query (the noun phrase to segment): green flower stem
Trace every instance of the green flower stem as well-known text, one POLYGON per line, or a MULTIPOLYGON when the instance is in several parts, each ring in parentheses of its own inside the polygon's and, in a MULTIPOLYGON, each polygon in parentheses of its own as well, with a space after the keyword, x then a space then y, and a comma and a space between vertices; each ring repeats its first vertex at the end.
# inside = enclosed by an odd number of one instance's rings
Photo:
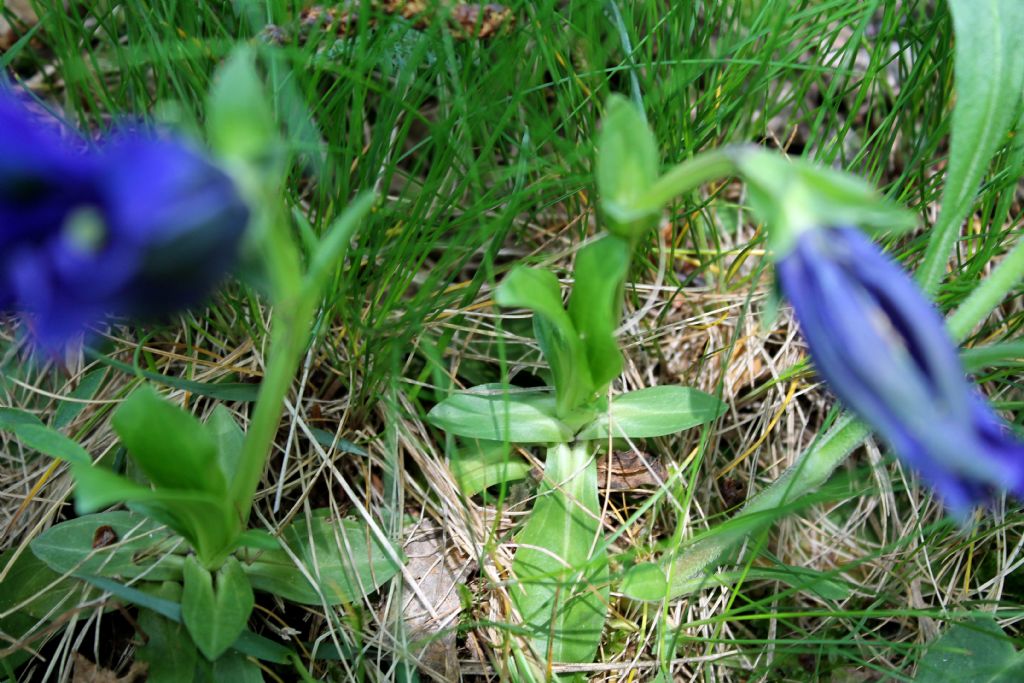
POLYGON ((959 227, 966 210, 947 210, 944 205, 938 220, 931 230, 923 259, 916 272, 916 277, 921 288, 929 296, 934 296, 941 282, 946 265, 955 246, 959 231, 959 227))
POLYGON ((276 306, 270 358, 259 392, 243 447, 236 476, 231 483, 231 497, 238 511, 238 517, 243 529, 247 521, 255 494, 258 488, 273 441, 277 433, 285 396, 291 386, 305 350, 315 309, 305 301, 300 301, 294 307, 276 306))
MULTIPOLYGON (((339 264, 360 221, 370 210, 375 199, 373 193, 364 193, 353 200, 326 232, 314 255, 304 279, 294 275, 300 272, 294 245, 283 228, 269 231, 270 243, 266 255, 271 264, 272 275, 276 272, 275 303, 270 358, 259 392, 235 477, 231 484, 231 498, 237 508, 241 527, 245 527, 280 421, 284 400, 298 370, 309 343, 314 317, 330 275, 339 264)), ((281 221, 276 227, 289 225, 286 221, 281 221)))
POLYGON ((959 340, 966 338, 978 324, 985 320, 992 311, 998 306, 1008 293, 1019 281, 1024 273, 1024 240, 1020 240, 991 274, 978 285, 959 308, 948 319, 948 327, 952 335, 959 340))
POLYGON ((696 542, 681 548, 681 552, 668 569, 668 588, 666 597, 671 599, 692 591, 692 581, 708 566, 716 563, 725 552, 751 534, 777 518, 771 512, 777 508, 797 500, 826 482, 831 474, 870 433, 867 427, 847 412, 840 416, 831 430, 823 436, 774 482, 750 499, 741 512, 725 525, 696 542))
MULTIPOLYGON (((696 542, 684 547, 668 568, 668 598, 674 598, 692 590, 692 580, 735 545, 776 518, 771 511, 811 493, 825 482, 831 474, 870 433, 868 427, 845 412, 829 432, 824 435, 772 484, 751 498, 741 512, 725 525, 696 542)), ((951 334, 960 342, 977 326, 982 322, 1024 275, 1024 241, 1018 243, 991 275, 982 282, 947 322, 951 334)))
POLYGON ((737 170, 736 158, 737 148, 723 148, 704 152, 675 166, 663 175, 659 177, 638 203, 638 210, 661 210, 669 201, 682 194, 692 191, 704 183, 735 174, 737 170))

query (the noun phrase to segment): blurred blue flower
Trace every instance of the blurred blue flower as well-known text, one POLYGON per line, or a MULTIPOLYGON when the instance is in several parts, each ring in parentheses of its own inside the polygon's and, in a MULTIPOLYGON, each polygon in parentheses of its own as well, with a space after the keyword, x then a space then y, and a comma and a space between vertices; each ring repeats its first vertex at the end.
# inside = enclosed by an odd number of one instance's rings
POLYGON ((34 119, 13 96, 0 90, 0 309, 15 309, 31 315, 34 340, 43 349, 58 350, 74 335, 109 314, 151 319, 199 302, 233 265, 249 214, 230 177, 183 141, 160 138, 148 130, 119 133, 96 150, 80 151, 34 119))
POLYGON ((1006 490, 1024 498, 1024 444, 1016 441, 967 377, 939 312, 923 295, 905 271, 885 255, 860 231, 849 227, 802 231, 791 251, 778 259, 777 272, 782 291, 792 304, 818 372, 837 396, 890 443, 896 453, 936 490, 954 517, 964 522, 977 504, 989 503, 998 492, 1006 490))

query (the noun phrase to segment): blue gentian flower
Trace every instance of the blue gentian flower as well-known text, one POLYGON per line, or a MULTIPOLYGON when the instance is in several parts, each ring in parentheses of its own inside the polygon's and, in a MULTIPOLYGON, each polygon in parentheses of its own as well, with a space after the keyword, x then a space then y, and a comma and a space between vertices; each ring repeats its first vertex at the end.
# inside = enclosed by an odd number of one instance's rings
POLYGON ((15 309, 30 315, 33 338, 43 349, 56 350, 88 326, 111 314, 142 318, 154 318, 199 302, 233 265, 249 213, 230 178, 196 150, 181 140, 162 138, 147 130, 120 133, 93 150, 83 150, 61 139, 56 131, 42 127, 12 95, 0 91, 0 309, 15 309))
POLYGON ((782 291, 791 302, 818 373, 841 400, 889 442, 896 453, 936 490, 953 516, 964 522, 976 505, 990 502, 999 491, 1008 491, 1024 499, 1024 445, 1014 438, 968 378, 938 310, 929 302, 904 270, 882 253, 864 234, 852 227, 802 231, 790 252, 778 258, 777 272, 782 291))

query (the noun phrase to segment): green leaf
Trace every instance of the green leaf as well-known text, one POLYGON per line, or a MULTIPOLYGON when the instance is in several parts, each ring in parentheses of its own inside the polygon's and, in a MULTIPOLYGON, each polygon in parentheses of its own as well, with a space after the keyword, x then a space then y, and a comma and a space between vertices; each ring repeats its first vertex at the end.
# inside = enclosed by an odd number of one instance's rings
POLYGON ((377 198, 372 192, 364 192, 353 199, 330 225, 320 241, 307 273, 304 285, 304 296, 321 297, 329 275, 343 264, 345 254, 353 236, 361 221, 366 217, 377 198))
MULTIPOLYGON (((148 682, 153 683, 194 683, 199 656, 197 649, 183 624, 177 622, 149 609, 141 609, 138 618, 140 629, 148 637, 137 651, 138 660, 148 662, 148 682)), ((180 598, 181 586, 176 584, 165 583, 157 586, 153 591, 160 598, 177 602, 180 598)))
POLYGON ((217 464, 225 479, 229 479, 233 477, 238 465, 242 452, 244 441, 244 434, 229 410, 221 404, 218 404, 208 419, 206 425, 216 444, 217 464))
POLYGON ((592 662, 601 638, 609 597, 608 561, 602 538, 597 490, 596 460, 586 444, 567 445, 560 444, 548 449, 545 473, 533 510, 516 540, 518 545, 512 567, 516 582, 510 589, 511 596, 530 632, 534 649, 539 657, 558 663, 592 662))
POLYGON ((240 402, 252 402, 257 399, 260 385, 252 383, 232 382, 202 382, 164 375, 134 366, 103 355, 91 349, 87 349, 87 355, 102 364, 116 369, 129 375, 143 377, 153 382, 198 395, 225 401, 240 402))
POLYGON ((180 534, 207 560, 212 561, 217 555, 228 552, 238 532, 238 522, 226 498, 200 491, 168 489, 148 489, 101 467, 73 466, 73 473, 77 483, 76 494, 76 510, 80 513, 91 512, 117 502, 127 503, 133 510, 165 524, 180 534))
POLYGON ((502 483, 523 479, 529 475, 531 465, 520 456, 511 454, 508 444, 494 441, 474 441, 459 449, 450 459, 450 466, 461 491, 465 496, 472 496, 492 486, 502 483))
POLYGON ((555 417, 555 399, 549 393, 537 391, 520 391, 513 393, 497 385, 483 385, 467 391, 456 393, 435 406, 428 415, 428 420, 436 426, 452 434, 468 438, 517 443, 548 443, 568 441, 572 435, 569 427, 555 417))
POLYGON ((0 429, 12 430, 19 426, 30 425, 43 426, 43 422, 38 417, 31 413, 19 409, 6 407, 0 407, 0 429))
POLYGON ((851 591, 848 585, 840 579, 816 571, 798 567, 751 568, 743 570, 717 572, 711 575, 694 578, 684 582, 673 582, 672 590, 661 566, 656 563, 643 563, 631 567, 625 574, 620 589, 622 593, 632 599, 642 601, 659 601, 673 599, 709 588, 734 586, 738 581, 768 580, 780 582, 800 590, 807 590, 826 600, 841 600, 849 597, 851 591))
POLYGON ((623 291, 632 249, 628 242, 613 235, 609 235, 585 246, 577 253, 574 270, 574 286, 568 309, 570 317, 583 343, 591 376, 597 393, 601 393, 622 371, 623 357, 615 337, 615 331, 621 315, 623 291))
POLYGON ((254 65, 253 51, 247 47, 238 47, 216 72, 206 108, 208 138, 212 147, 222 157, 250 162, 257 161, 266 156, 277 140, 277 129, 266 91, 254 65))
POLYGON ((258 550, 277 550, 281 547, 278 539, 267 531, 260 529, 248 529, 238 536, 235 544, 237 548, 246 548, 258 550))
POLYGON ((183 574, 184 580, 181 605, 183 622, 203 655, 212 661, 222 655, 236 640, 244 630, 254 604, 253 590, 246 575, 237 559, 229 557, 216 573, 216 583, 210 572, 201 566, 194 556, 188 556, 185 561, 183 574))
POLYGON ((917 275, 924 289, 931 293, 945 273, 948 260, 963 221, 970 211, 981 181, 995 153, 1008 139, 1008 134, 1020 113, 1020 104, 1024 86, 1024 4, 1018 0, 949 0, 955 35, 955 70, 956 104, 952 112, 950 150, 940 213, 932 232, 927 250, 917 275))
POLYGON ((717 398, 693 388, 668 385, 651 387, 613 397, 608 410, 602 413, 578 434, 577 438, 582 440, 616 438, 620 437, 639 438, 662 436, 674 433, 712 421, 725 412, 727 406, 717 398))
POLYGON ((129 578, 145 575, 147 580, 160 581, 180 578, 180 558, 172 555, 188 550, 182 540, 167 529, 141 515, 127 511, 115 511, 83 516, 52 526, 31 542, 30 547, 33 554, 58 574, 74 573, 129 578), (114 537, 118 540, 112 544, 94 548, 94 543, 101 539, 110 539, 114 537), (113 533, 112 537, 103 527, 108 527, 113 533))
MULTIPOLYGON (((121 584, 106 578, 96 576, 82 575, 82 579, 127 602, 152 611, 176 623, 182 623, 182 607, 178 602, 121 584)), ((243 654, 278 664, 285 664, 290 662, 295 655, 292 651, 280 644, 245 629, 231 646, 235 650, 243 654)))
POLYGON ((663 569, 658 563, 650 562, 644 562, 633 566, 628 569, 623 579, 620 589, 622 593, 634 600, 645 601, 658 601, 666 599, 669 584, 663 569))
POLYGON ((206 491, 221 496, 227 493, 226 481, 217 464, 217 443, 210 431, 191 414, 161 398, 153 389, 143 386, 134 392, 115 412, 112 421, 115 430, 128 450, 144 473, 156 486, 185 490, 206 491))
POLYGON ((75 464, 89 466, 92 460, 89 454, 81 445, 57 431, 42 424, 23 423, 14 426, 12 430, 22 444, 41 453, 75 464))
POLYGON ((311 516, 298 519, 283 531, 282 540, 302 564, 301 570, 284 550, 270 550, 252 554, 253 559, 242 565, 254 589, 272 593, 294 602, 313 605, 350 603, 374 591, 398 573, 402 567, 392 559, 392 555, 401 558, 400 551, 394 550, 390 553, 362 522, 355 520, 330 520, 330 510, 314 510, 311 516))
POLYGON ((343 453, 348 453, 364 457, 368 457, 368 452, 363 448, 349 440, 344 438, 336 438, 335 434, 326 430, 318 428, 311 428, 311 432, 316 442, 327 448, 334 448, 343 453))
POLYGON ((544 356, 552 370, 557 398, 555 414, 561 418, 589 400, 596 391, 587 364, 585 350, 571 319, 562 304, 558 280, 548 271, 517 266, 506 277, 495 291, 494 300, 501 306, 526 308, 534 312, 534 331, 544 356))
POLYGON ((995 620, 988 614, 978 613, 965 622, 953 625, 945 634, 930 643, 925 654, 919 663, 915 682, 923 683, 1012 683, 1024 679, 1024 660, 995 620))
POLYGON ((597 146, 596 177, 601 207, 609 232, 634 241, 658 224, 662 207, 642 209, 642 198, 658 178, 659 158, 656 140, 644 119, 632 102, 620 95, 612 95, 607 102, 597 146))
POLYGON ((77 400, 62 400, 59 404, 53 418, 53 428, 62 429, 72 422, 87 405, 86 401, 93 398, 101 386, 106 373, 106 369, 98 368, 83 376, 77 387, 71 391, 69 397, 77 400))
POLYGON ((264 679, 261 668, 250 658, 237 651, 225 653, 213 663, 213 673, 212 680, 217 682, 228 681, 235 683, 263 683, 264 679))
MULTIPOLYGON (((27 549, 19 554, 13 547, 0 555, 0 593, 0 650, 5 650, 14 642, 34 632, 38 632, 61 615, 76 606, 85 596, 81 594, 89 589, 79 581, 55 573, 27 549)), ((5 656, 0 656, 0 672, 5 665, 15 668, 28 659, 34 647, 26 642, 24 649, 16 650, 5 656)))

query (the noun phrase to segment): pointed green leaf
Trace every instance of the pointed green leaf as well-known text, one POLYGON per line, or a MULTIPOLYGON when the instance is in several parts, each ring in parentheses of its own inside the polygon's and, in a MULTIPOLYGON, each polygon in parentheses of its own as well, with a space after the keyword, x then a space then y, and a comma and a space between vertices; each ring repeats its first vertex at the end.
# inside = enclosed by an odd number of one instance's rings
POLYGON ((554 416, 556 399, 549 393, 536 391, 518 391, 513 393, 494 385, 485 385, 467 391, 454 394, 437 405, 427 415, 431 423, 452 434, 468 438, 515 443, 550 443, 567 441, 573 436, 568 427, 554 416))
POLYGON ((563 416, 589 400, 594 395, 594 387, 582 342, 568 314, 562 304, 558 279, 549 271, 520 267, 513 268, 495 291, 495 300, 500 306, 526 308, 534 312, 534 330, 544 356, 551 368, 554 378, 557 397, 556 415, 563 416))
POLYGON ((294 602, 313 605, 350 603, 374 591, 398 573, 402 568, 391 559, 393 555, 401 559, 400 551, 394 549, 391 554, 361 521, 348 519, 332 521, 329 510, 314 510, 311 516, 298 519, 284 530, 281 538, 302 564, 301 570, 288 553, 280 549, 249 553, 243 567, 255 589, 272 593, 294 602))
POLYGON ((570 317, 583 343, 591 376, 597 392, 601 393, 621 372, 624 362, 615 335, 621 314, 624 285, 632 249, 628 242, 613 235, 609 235, 584 247, 577 253, 574 270, 574 286, 568 309, 570 317))
POLYGON ((656 141, 649 127, 633 103, 621 95, 612 95, 607 102, 597 146, 596 176, 601 207, 609 232, 634 241, 657 224, 663 207, 642 209, 640 201, 658 178, 659 156, 656 141))
POLYGON ((619 395, 613 398, 607 411, 603 412, 577 435, 578 439, 606 439, 610 436, 615 437, 643 438, 668 435, 712 421, 724 413, 728 406, 717 398, 693 388, 668 385, 651 387, 619 395))
POLYGON ((89 466, 92 461, 90 455, 81 445, 52 428, 39 424, 23 423, 14 426, 12 430, 22 444, 43 454, 76 464, 89 466))
POLYGON ((7 429, 12 430, 18 426, 27 425, 33 425, 42 426, 43 422, 35 415, 26 411, 14 408, 4 407, 0 407, 0 429, 7 429))
POLYGON ((926 291, 932 292, 946 271, 947 263, 963 222, 970 212, 981 181, 995 153, 1008 139, 1008 134, 1020 114, 1020 105, 1024 87, 1024 3, 1019 0, 949 0, 948 4, 952 14, 955 38, 955 73, 956 103, 952 113, 950 150, 940 214, 931 234, 927 251, 918 273, 919 280, 926 291))
POLYGON ((473 441, 459 449, 450 459, 450 466, 461 491, 465 496, 472 496, 494 485, 522 479, 528 476, 531 468, 530 463, 520 456, 512 453, 507 443, 495 441, 473 441))
POLYGON ((163 399, 151 388, 144 386, 134 392, 116 411, 112 420, 115 430, 130 453, 147 477, 157 486, 185 490, 208 491, 216 495, 223 495, 226 491, 225 477, 217 466, 217 444, 210 431, 191 414, 163 399))
POLYGON ((253 591, 248 579, 237 559, 230 556, 216 573, 215 577, 192 556, 188 556, 185 561, 183 572, 184 581, 181 606, 183 622, 203 655, 212 661, 224 653, 243 632, 254 605, 253 591))
POLYGON ((144 574, 147 579, 156 581, 180 578, 180 558, 170 557, 174 553, 182 553, 188 549, 182 539, 157 523, 139 514, 127 511, 114 511, 98 514, 84 515, 53 526, 42 533, 30 543, 31 552, 54 571, 63 574, 70 572, 114 577, 133 578, 144 574), (102 541, 98 548, 93 546, 102 541))
POLYGON ((1014 683, 1024 679, 1024 659, 1015 649, 1012 641, 988 613, 978 613, 963 623, 955 624, 940 637, 929 644, 925 653, 918 665, 917 675, 914 680, 919 683, 1014 683))
POLYGON ((88 400, 93 398, 101 386, 106 373, 105 368, 98 368, 84 375, 74 390, 70 392, 69 397, 78 400, 62 400, 58 406, 54 416, 52 426, 57 429, 62 429, 72 422, 86 406, 88 400))
POLYGON ((525 526, 516 539, 518 546, 512 568, 516 583, 510 588, 511 596, 531 634, 534 650, 541 659, 559 663, 592 662, 601 638, 609 599, 608 561, 602 540, 598 499, 596 461, 587 444, 567 445, 561 444, 548 449, 545 477, 540 487, 535 505, 525 526))

